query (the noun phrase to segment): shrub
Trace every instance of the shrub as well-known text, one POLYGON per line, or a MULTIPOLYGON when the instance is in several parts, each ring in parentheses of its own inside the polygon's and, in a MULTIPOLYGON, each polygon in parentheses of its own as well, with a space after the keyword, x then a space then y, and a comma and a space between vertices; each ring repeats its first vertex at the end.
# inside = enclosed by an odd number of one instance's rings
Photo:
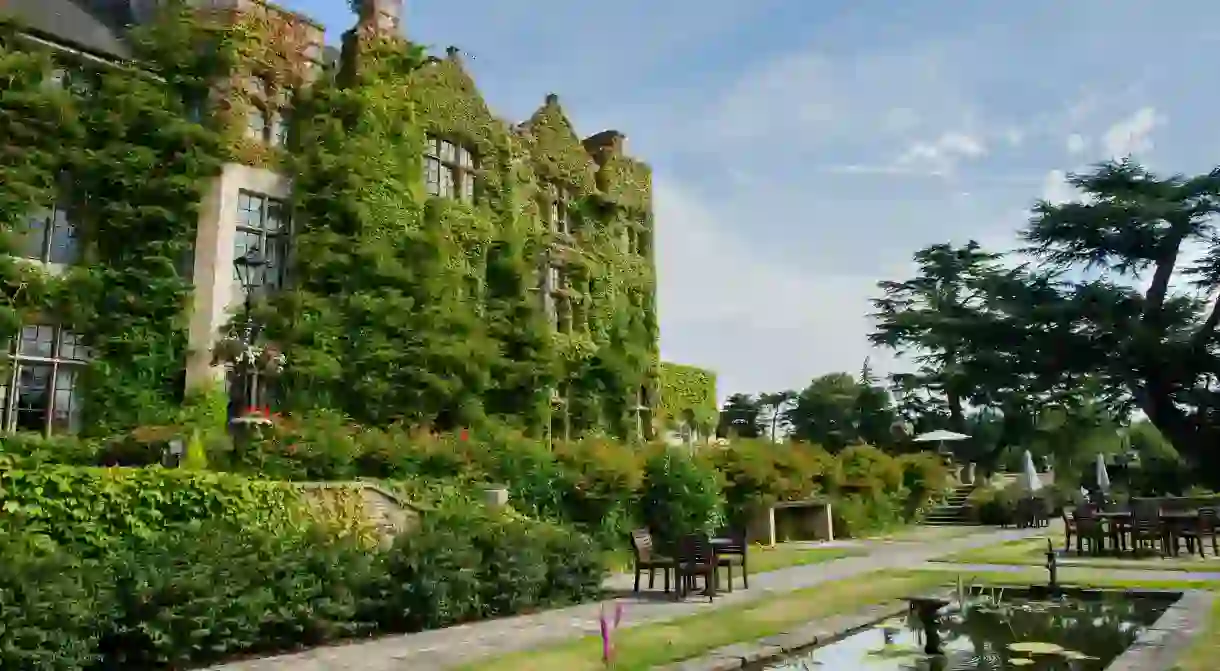
POLYGON ((928 452, 899 455, 896 461, 902 473, 902 484, 908 494, 907 511, 909 517, 920 517, 925 510, 942 497, 949 482, 949 471, 939 454, 928 452))
POLYGON ((364 601, 374 581, 374 557, 358 546, 331 538, 294 532, 280 533, 219 523, 186 526, 120 545, 106 562, 115 595, 114 609, 106 620, 98 648, 109 666, 121 668, 186 667, 217 661, 243 654, 289 650, 304 645, 316 645, 372 631, 376 623, 368 617, 375 611, 364 601))
POLYGON ((44 533, 58 542, 99 552, 107 551, 117 540, 129 537, 148 538, 162 528, 199 520, 221 520, 248 527, 277 528, 292 524, 302 510, 298 491, 283 483, 253 480, 235 475, 160 468, 108 468, 51 466, 32 470, 0 468, 0 498, 3 502, 0 515, 17 515, 34 531, 44 533))
POLYGON ((100 447, 96 441, 82 439, 72 436, 59 436, 45 437, 41 434, 25 433, 0 435, 0 465, 5 464, 13 468, 34 468, 39 466, 60 464, 83 466, 97 465, 100 447))
POLYGON ((841 537, 859 537, 867 534, 890 529, 907 521, 904 511, 904 497, 902 493, 890 493, 864 490, 845 494, 834 501, 832 507, 835 535, 841 537))
POLYGON ((642 496, 643 518, 655 536, 670 544, 687 533, 711 533, 724 522, 720 473, 704 467, 682 450, 665 447, 654 448, 645 463, 644 491, 642 496))
POLYGON ((106 612, 105 594, 101 592, 96 570, 90 571, 78 558, 60 549, 46 537, 21 531, 10 525, 0 526, 0 668, 57 671, 73 671, 90 666, 97 659, 98 617, 106 612))
POLYGON ((447 626, 474 619, 523 613, 547 605, 577 603, 599 595, 604 574, 599 549, 589 538, 568 528, 478 506, 468 506, 426 516, 419 531, 399 538, 385 557, 385 575, 380 585, 382 622, 387 630, 410 631, 447 626))
POLYGON ((859 444, 847 447, 838 454, 838 461, 842 470, 843 486, 854 491, 873 493, 895 492, 903 485, 903 470, 897 461, 879 449, 868 445, 859 444))

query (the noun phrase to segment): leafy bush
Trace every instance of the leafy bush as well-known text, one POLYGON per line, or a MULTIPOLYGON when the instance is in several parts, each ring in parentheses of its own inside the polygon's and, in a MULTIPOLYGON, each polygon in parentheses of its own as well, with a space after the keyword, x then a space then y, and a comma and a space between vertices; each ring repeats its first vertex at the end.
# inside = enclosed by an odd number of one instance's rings
POLYGON ((70 436, 57 435, 51 437, 30 433, 0 434, 0 463, 15 468, 33 468, 44 465, 66 465, 89 466, 98 464, 99 446, 97 442, 70 436))
POLYGON ((471 506, 426 516, 420 531, 400 537, 385 558, 385 573, 379 590, 383 626, 389 630, 410 631, 447 626, 475 619, 522 613, 547 605, 576 603, 598 596, 604 576, 599 549, 586 537, 567 528, 477 506, 471 506))
POLYGON ((718 472, 700 466, 699 462, 687 455, 685 451, 664 447, 653 449, 646 462, 643 500, 643 519, 654 535, 666 542, 672 542, 687 533, 711 533, 724 522, 720 476, 718 472))
POLYGON ((60 549, 47 537, 18 530, 12 525, 0 526, 0 668, 57 671, 76 671, 96 662, 98 637, 97 615, 106 611, 105 595, 97 589, 96 570, 90 572, 80 559, 60 549))
POLYGON ((185 526, 120 545, 107 561, 107 576, 114 585, 114 607, 106 619, 98 649, 109 666, 143 668, 192 666, 250 653, 281 651, 303 646, 317 645, 373 631, 377 623, 368 617, 376 610, 365 601, 375 580, 375 557, 359 546, 333 538, 295 532, 279 533, 215 523, 185 526))
POLYGON ((930 452, 900 455, 896 460, 902 474, 902 483, 908 495, 907 506, 907 514, 911 517, 918 517, 943 496, 949 482, 949 471, 940 455, 930 452))
POLYGON ((55 541, 97 552, 107 552, 120 538, 151 538, 160 529, 199 520, 221 520, 248 527, 277 528, 293 523, 301 509, 298 491, 283 483, 254 480, 235 475, 161 468, 109 468, 50 466, 33 470, 0 469, 0 517, 18 516, 33 531, 44 533, 55 541))

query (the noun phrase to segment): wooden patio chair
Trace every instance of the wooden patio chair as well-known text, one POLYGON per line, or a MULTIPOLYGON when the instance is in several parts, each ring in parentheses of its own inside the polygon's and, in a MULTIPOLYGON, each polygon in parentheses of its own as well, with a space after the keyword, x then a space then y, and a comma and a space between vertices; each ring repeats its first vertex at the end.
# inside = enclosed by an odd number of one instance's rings
POLYGON ((720 538, 726 539, 728 543, 720 543, 715 547, 718 567, 723 567, 727 569, 727 584, 729 593, 733 588, 733 566, 740 566, 744 588, 749 589, 748 578, 747 542, 745 531, 733 530, 725 530, 717 534, 720 538))
POLYGON ((716 592, 717 563, 716 552, 707 536, 701 534, 685 535, 679 543, 679 550, 676 565, 676 590, 679 599, 683 599, 694 586, 696 577, 703 576, 705 583, 705 595, 714 600, 716 592))
POLYGON ((1187 527, 1179 530, 1179 534, 1186 542, 1188 552, 1194 552, 1196 548, 1200 557, 1206 557, 1203 542, 1205 538, 1210 538, 1214 556, 1220 556, 1220 543, 1217 538, 1217 509, 1212 507, 1198 509, 1199 517, 1196 527, 1187 527))
POLYGON ((644 570, 648 570, 648 588, 653 590, 655 582, 655 574, 658 569, 663 573, 664 592, 668 593, 670 589, 670 571, 676 571, 676 563, 674 559, 657 554, 654 547, 652 536, 647 529, 635 529, 630 534, 634 563, 634 592, 639 593, 641 575, 644 570))
POLYGON ((1096 508, 1090 504, 1084 504, 1077 507, 1073 513, 1073 526, 1075 531, 1077 556, 1083 554, 1086 549, 1091 553, 1096 554, 1101 552, 1105 532, 1102 521, 1096 514, 1096 508))
POLYGON ((1131 546, 1133 553, 1145 548, 1155 550, 1159 542, 1161 556, 1166 556, 1169 551, 1171 543, 1167 526, 1160 517, 1160 508, 1153 502, 1138 502, 1132 509, 1130 529, 1131 546))

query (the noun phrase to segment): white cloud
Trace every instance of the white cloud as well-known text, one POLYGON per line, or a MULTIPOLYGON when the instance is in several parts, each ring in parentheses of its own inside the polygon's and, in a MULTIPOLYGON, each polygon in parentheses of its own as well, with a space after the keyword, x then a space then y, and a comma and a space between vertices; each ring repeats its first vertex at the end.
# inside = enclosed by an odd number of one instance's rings
POLYGON ((890 364, 890 356, 874 351, 862 336, 871 330, 869 300, 875 291, 876 276, 815 272, 761 249, 742 228, 732 226, 733 217, 682 185, 659 175, 654 182, 658 234, 659 310, 662 334, 662 357, 668 356, 672 348, 680 348, 680 361, 719 370, 719 396, 737 392, 758 392, 784 387, 803 387, 813 375, 829 372, 828 363, 852 371, 867 357, 882 371, 890 364))
POLYGON ((1141 108, 1128 117, 1112 124, 1105 132, 1102 139, 1104 149, 1108 157, 1119 158, 1151 150, 1153 146, 1151 132, 1165 123, 1166 119, 1151 106, 1141 108))
POLYGON ((981 157, 987 153, 986 148, 981 140, 973 135, 957 132, 948 132, 931 142, 915 142, 896 161, 896 165, 902 167, 922 167, 928 174, 941 175, 951 173, 960 159, 981 157))
POLYGON ((1066 181, 1066 172, 1056 169, 1046 173, 1042 185, 1041 198, 1055 204, 1067 202, 1078 198, 1080 194, 1070 185, 1066 181))
POLYGON ((1074 134, 1069 135, 1066 141, 1066 149, 1070 155, 1076 155, 1084 152, 1088 144, 1088 140, 1080 134, 1074 134))

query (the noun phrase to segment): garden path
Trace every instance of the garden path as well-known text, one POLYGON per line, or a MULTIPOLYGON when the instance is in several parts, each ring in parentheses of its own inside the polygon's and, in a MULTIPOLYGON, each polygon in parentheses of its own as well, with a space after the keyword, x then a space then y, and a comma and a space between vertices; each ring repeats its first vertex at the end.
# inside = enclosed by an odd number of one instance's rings
MULTIPOLYGON (((441 671, 488 657, 557 643, 599 632, 598 618, 602 604, 593 603, 539 613, 469 624, 413 634, 389 636, 380 639, 326 647, 295 654, 238 662, 212 667, 210 671, 441 671)), ((664 621, 709 609, 758 599, 880 569, 917 567, 933 557, 1046 533, 1044 529, 981 529, 976 532, 949 538, 929 532, 928 536, 913 535, 899 541, 868 541, 861 544, 871 550, 868 554, 752 575, 750 589, 721 594, 714 602, 693 596, 684 603, 661 597, 660 591, 633 596, 630 591, 632 575, 615 575, 608 580, 607 588, 625 604, 624 627, 664 621)))

